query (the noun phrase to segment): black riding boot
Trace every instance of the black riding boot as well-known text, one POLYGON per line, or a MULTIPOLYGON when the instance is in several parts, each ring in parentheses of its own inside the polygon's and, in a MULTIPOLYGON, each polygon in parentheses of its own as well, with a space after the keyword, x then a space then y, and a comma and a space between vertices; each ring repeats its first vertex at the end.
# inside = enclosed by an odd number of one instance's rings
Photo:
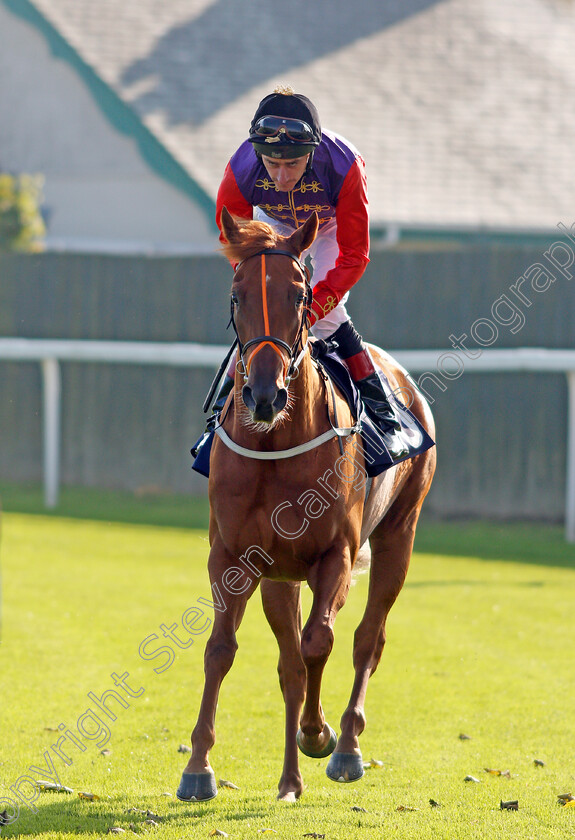
POLYGON ((212 415, 208 419, 207 424, 209 429, 213 428, 216 419, 223 409, 228 396, 234 387, 234 378, 226 374, 226 375, 215 400, 212 406, 212 415))
POLYGON ((202 436, 196 443, 191 450, 191 454, 196 458, 203 445, 215 428, 216 422, 224 407, 226 400, 234 385, 234 378, 226 375, 215 400, 212 406, 212 413, 206 423, 206 429, 202 436))
POLYGON ((396 460, 407 454, 408 450, 401 439, 396 433, 401 429, 401 425, 388 399, 378 375, 374 367, 371 355, 350 320, 340 326, 329 340, 337 343, 337 353, 347 366, 351 376, 358 388, 364 406, 382 434, 385 445, 392 459, 396 460))

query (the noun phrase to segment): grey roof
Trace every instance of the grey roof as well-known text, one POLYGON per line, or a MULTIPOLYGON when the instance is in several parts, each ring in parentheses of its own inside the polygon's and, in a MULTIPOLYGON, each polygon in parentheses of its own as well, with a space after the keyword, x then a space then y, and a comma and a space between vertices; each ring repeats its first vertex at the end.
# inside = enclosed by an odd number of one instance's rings
POLYGON ((575 202, 575 5, 569 0, 334 0, 242 0, 36 0, 32 2, 92 69, 135 111, 146 126, 207 193, 214 198, 227 159, 244 137, 258 101, 279 82, 287 82, 316 102, 324 125, 348 137, 360 149, 367 163, 372 222, 382 224, 552 228, 560 221, 571 223, 575 202))

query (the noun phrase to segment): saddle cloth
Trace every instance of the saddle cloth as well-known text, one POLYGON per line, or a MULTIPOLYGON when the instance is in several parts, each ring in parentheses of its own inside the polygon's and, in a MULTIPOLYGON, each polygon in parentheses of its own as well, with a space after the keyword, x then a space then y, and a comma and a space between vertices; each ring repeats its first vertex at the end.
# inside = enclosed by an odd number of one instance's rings
MULTIPOLYGON (((400 462, 416 456, 435 445, 433 440, 415 417, 397 397, 392 390, 384 373, 378 368, 377 373, 390 403, 394 407, 396 415, 401 424, 401 430, 395 433, 400 436, 407 449, 407 453, 399 459, 393 460, 388 453, 377 425, 364 408, 357 388, 344 364, 334 352, 324 352, 316 360, 325 373, 340 390, 345 397, 356 421, 360 420, 366 474, 370 477, 374 477, 400 462)), ((212 430, 201 445, 192 465, 192 469, 207 477, 209 476, 209 463, 214 434, 212 430)))

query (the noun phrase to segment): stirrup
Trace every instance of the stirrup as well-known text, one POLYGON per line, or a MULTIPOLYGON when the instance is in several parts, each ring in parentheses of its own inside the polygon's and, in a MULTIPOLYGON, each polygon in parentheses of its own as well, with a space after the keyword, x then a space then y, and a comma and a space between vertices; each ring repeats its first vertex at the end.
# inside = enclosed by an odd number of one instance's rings
POLYGON ((397 432, 381 429, 378 423, 374 420, 381 435, 386 448, 393 461, 397 460, 408 454, 409 450, 402 438, 397 432))

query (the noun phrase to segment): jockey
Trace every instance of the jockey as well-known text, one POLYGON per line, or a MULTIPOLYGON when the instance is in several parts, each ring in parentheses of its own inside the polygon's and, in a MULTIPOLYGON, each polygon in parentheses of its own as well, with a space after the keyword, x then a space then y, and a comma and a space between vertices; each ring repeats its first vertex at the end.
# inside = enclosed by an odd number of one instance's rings
MULTIPOLYGON (((367 347, 353 325, 345 307, 350 288, 360 279, 369 261, 369 227, 366 179, 363 159, 351 143, 335 133, 322 129, 316 108, 308 98, 283 85, 261 101, 252 120, 248 137, 228 162, 217 196, 216 220, 221 231, 220 215, 224 205, 234 216, 267 222, 282 235, 289 235, 316 210, 319 218, 318 235, 302 259, 310 255, 313 271, 312 281, 313 299, 310 315, 311 332, 314 337, 332 342, 358 388, 364 405, 382 433, 386 446, 392 459, 401 457, 407 451, 396 433, 401 427, 387 398, 367 347)), ((227 375, 214 406, 215 411, 222 408, 234 381, 227 375)))

